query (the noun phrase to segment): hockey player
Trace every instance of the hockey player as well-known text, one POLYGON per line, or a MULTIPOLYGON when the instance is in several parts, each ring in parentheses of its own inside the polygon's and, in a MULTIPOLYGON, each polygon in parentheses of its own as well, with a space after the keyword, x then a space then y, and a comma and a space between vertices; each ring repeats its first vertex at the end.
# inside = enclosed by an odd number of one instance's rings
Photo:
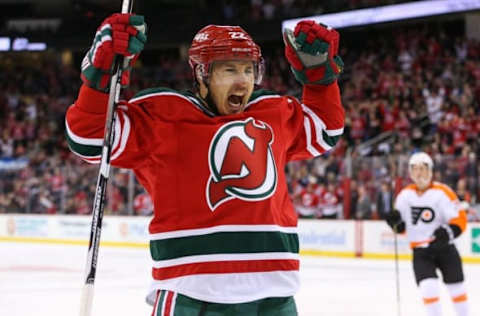
MULTIPOLYGON (((116 112, 115 135, 111 161, 114 166, 132 169, 153 200, 154 214, 149 226, 151 255, 153 260, 153 289, 156 293, 153 315, 264 315, 289 316, 297 314, 293 296, 299 287, 299 243, 297 233, 297 217, 288 195, 284 167, 289 160, 313 158, 332 148, 343 131, 344 113, 336 80, 343 64, 337 55, 339 36, 336 31, 310 21, 304 21, 285 34, 286 56, 298 81, 303 84, 303 97, 301 102, 295 98, 261 90, 254 90, 255 84, 260 84, 263 73, 263 61, 260 48, 241 27, 208 25, 196 33, 189 51, 189 62, 195 79, 194 92, 180 92, 165 88, 156 88, 143 91, 118 107, 116 112)), ((76 102, 68 109, 66 117, 67 139, 71 150, 88 162, 99 163, 108 95, 107 90, 112 60, 115 54, 127 56, 132 66, 146 41, 143 18, 135 15, 117 14, 106 19, 98 30, 93 44, 82 64, 82 85, 76 102)), ((128 83, 128 69, 125 69, 124 84, 128 83)))
POLYGON ((443 280, 451 296, 456 312, 458 316, 468 316, 468 310, 467 297, 461 259, 459 254, 453 242, 466 228, 466 212, 462 209, 455 193, 446 185, 432 180, 433 161, 429 155, 423 152, 419 152, 412 155, 409 160, 409 174, 414 184, 406 186, 397 196, 394 206, 395 210, 388 214, 386 218, 388 224, 398 233, 406 232, 407 238, 413 251, 413 267, 415 276, 428 316, 441 316, 441 307, 439 299, 440 292, 437 271, 438 268, 442 274, 443 280))

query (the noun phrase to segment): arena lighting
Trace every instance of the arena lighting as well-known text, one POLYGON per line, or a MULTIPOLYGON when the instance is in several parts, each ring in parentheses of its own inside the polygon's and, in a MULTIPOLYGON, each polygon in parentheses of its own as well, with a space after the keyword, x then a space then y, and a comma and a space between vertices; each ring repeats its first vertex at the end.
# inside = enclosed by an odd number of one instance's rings
POLYGON ((26 38, 16 38, 13 40, 12 49, 12 50, 17 51, 19 51, 26 50, 28 46, 28 39, 26 38))
MULTIPOLYGON (((16 51, 42 51, 47 49, 47 44, 43 42, 29 42, 28 38, 20 37, 13 39, 11 47, 11 50, 16 51)), ((8 51, 8 49, 4 50, 2 44, 1 40, 4 38, 0 38, 0 47, 0 51, 8 51)), ((5 38, 9 40, 8 44, 10 44, 10 38, 5 38)))
POLYGON ((34 42, 32 43, 28 43, 27 50, 30 51, 43 51, 47 49, 47 47, 46 43, 42 42, 34 42))
POLYGON ((9 37, 0 37, 0 51, 9 51, 10 49, 11 42, 9 37))
POLYGON ((353 10, 340 13, 336 13, 299 18, 286 20, 282 22, 282 33, 285 28, 293 29, 298 21, 305 19, 310 19, 327 25, 337 29, 354 26, 366 25, 379 23, 423 17, 475 10, 480 9, 480 0, 429 0, 395 5, 391 5, 365 9, 353 10))

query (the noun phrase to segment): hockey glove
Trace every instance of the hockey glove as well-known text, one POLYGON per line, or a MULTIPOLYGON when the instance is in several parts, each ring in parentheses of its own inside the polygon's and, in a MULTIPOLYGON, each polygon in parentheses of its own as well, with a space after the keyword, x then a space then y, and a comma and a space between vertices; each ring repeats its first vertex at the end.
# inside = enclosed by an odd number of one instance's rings
POLYGON ((396 232, 394 233, 403 233, 405 230, 405 222, 402 220, 400 212, 398 210, 394 210, 392 211, 386 215, 386 221, 389 226, 396 232))
POLYGON ((342 60, 338 55, 339 35, 337 31, 323 25, 318 24, 311 20, 306 20, 298 23, 293 32, 287 28, 283 35, 285 44, 285 55, 291 66, 291 69, 297 80, 302 84, 316 84, 327 85, 333 83, 338 77, 342 71, 344 65, 342 60))
POLYGON ((90 87, 103 92, 108 92, 110 87, 110 79, 113 74, 113 62, 116 55, 121 55, 125 56, 128 62, 128 66, 122 65, 122 75, 121 82, 122 86, 128 86, 130 79, 130 70, 144 47, 146 40, 146 26, 143 16, 116 13, 105 19, 97 30, 92 46, 85 56, 82 62, 82 66, 81 77, 83 82, 90 87))
POLYGON ((448 245, 452 240, 460 235, 461 231, 461 230, 457 225, 453 225, 452 224, 448 225, 443 225, 439 227, 434 231, 433 236, 434 240, 430 243, 429 247, 435 249, 443 248, 444 247, 448 245))

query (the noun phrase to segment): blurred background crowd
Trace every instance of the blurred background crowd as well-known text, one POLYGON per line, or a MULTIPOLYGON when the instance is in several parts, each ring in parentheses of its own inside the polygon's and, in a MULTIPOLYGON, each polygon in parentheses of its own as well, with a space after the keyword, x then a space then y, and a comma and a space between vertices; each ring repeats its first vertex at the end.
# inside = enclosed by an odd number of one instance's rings
MULTIPOLYGON (((457 17, 441 21, 421 20, 405 24, 384 25, 373 32, 368 27, 341 31, 340 54, 347 65, 340 81, 343 103, 346 110, 345 134, 332 151, 314 160, 290 163, 286 169, 291 197, 301 217, 332 219, 336 218, 381 219, 391 210, 395 194, 409 181, 406 164, 411 153, 422 150, 431 154, 435 162, 434 179, 446 183, 456 191, 460 199, 473 205, 468 216, 471 221, 480 220, 474 206, 480 202, 480 139, 480 42, 466 35, 463 19, 457 17)), ((70 152, 64 136, 64 116, 67 107, 74 102, 81 83, 79 76, 80 62, 90 42, 79 50, 51 49, 41 52, 0 52, 0 213, 90 214, 98 168, 83 162, 70 152)), ((326 13, 403 2, 407 1, 358 0, 326 1, 276 0, 226 1, 198 1, 193 7, 205 12, 208 4, 218 8, 200 19, 206 23, 221 22, 249 23, 326 13)), ((184 43, 160 49, 147 46, 133 72, 131 86, 123 92, 123 98, 130 98, 137 92, 148 87, 165 86, 180 90, 191 89, 192 78, 185 54, 189 38, 184 43)), ((108 189, 106 214, 149 215, 152 211, 151 200, 128 170, 114 169, 108 189)), ((301 97, 301 87, 295 80, 284 57, 279 25, 276 38, 260 41, 266 62, 266 73, 262 87, 280 93, 301 97)), ((92 1, 73 1, 75 10, 82 13, 81 18, 91 21, 100 20, 115 10, 107 0, 101 10, 94 10, 92 1)), ((190 1, 159 1, 179 10, 192 7, 190 1)), ((8 24, 2 21, 0 29, 6 32, 8 24)), ((92 36, 94 29, 83 35, 92 36)), ((73 31, 62 29, 59 34, 73 31)), ((42 33, 54 31, 43 29, 42 33)))

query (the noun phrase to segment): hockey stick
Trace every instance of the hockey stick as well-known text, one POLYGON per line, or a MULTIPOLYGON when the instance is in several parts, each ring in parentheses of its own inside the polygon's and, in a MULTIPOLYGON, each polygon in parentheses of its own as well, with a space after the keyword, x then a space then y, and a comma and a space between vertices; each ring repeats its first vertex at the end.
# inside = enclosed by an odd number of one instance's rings
POLYGON ((397 307, 397 316, 401 316, 401 309, 400 290, 399 269, 399 261, 398 246, 397 229, 397 225, 395 225, 393 231, 394 229, 394 246, 395 266, 396 281, 397 307))
MULTIPOLYGON (((123 56, 116 56, 114 62, 114 72, 110 82, 110 87, 106 119, 100 166, 97 181, 93 206, 91 228, 87 257, 85 275, 85 283, 82 290, 82 295, 80 305, 80 316, 90 316, 91 314, 93 299, 93 293, 101 231, 102 222, 105 204, 105 197, 110 168, 110 159, 113 140, 113 134, 114 114, 119 100, 121 84, 122 70, 121 66, 124 62, 123 56)), ((121 13, 130 13, 132 10, 133 0, 122 0, 122 6, 121 13)))

